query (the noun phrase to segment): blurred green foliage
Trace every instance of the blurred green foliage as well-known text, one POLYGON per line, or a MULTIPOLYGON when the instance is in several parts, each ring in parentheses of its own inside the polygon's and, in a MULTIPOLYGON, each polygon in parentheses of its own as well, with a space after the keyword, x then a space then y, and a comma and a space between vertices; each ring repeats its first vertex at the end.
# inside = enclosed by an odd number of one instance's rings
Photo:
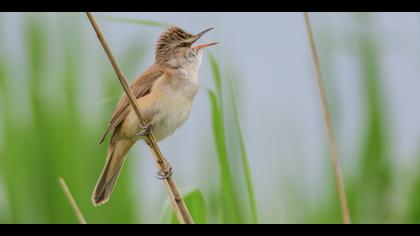
POLYGON ((222 210, 221 215, 224 223, 258 223, 259 221, 257 212, 255 196, 251 172, 249 165, 245 143, 240 124, 239 112, 237 106, 234 82, 233 78, 224 78, 224 83, 222 83, 222 78, 219 66, 213 54, 209 53, 209 59, 213 75, 213 80, 216 88, 215 92, 211 90, 208 91, 211 106, 213 134, 214 142, 218 157, 220 173, 220 197, 222 205, 222 210), (225 120, 230 118, 236 126, 229 130, 236 134, 232 139, 238 139, 240 154, 231 155, 228 149, 233 149, 234 147, 228 145, 226 141, 226 125, 225 120), (231 96, 230 106, 228 110, 224 105, 227 99, 223 96, 223 84, 231 87, 228 92, 231 96), (232 173, 236 173, 235 171, 239 170, 244 173, 244 182, 235 181, 232 173), (246 189, 247 197, 239 194, 241 189, 246 189), (244 207, 243 201, 248 197, 249 207, 244 207), (249 208, 251 217, 245 217, 247 208, 249 208), (235 159, 241 159, 240 164, 232 164, 235 159), (225 112, 232 109, 235 112, 225 112))
MULTIPOLYGON (((16 65, 23 71, 27 71, 25 79, 26 86, 12 88, 13 80, 5 80, 1 88, 4 134, 1 164, 3 168, 1 174, 5 181, 7 197, 11 211, 7 221, 13 223, 77 223, 71 208, 58 185, 57 180, 60 175, 65 179, 87 219, 91 223, 109 222, 120 223, 136 223, 131 191, 130 193, 128 176, 124 172, 119 181, 118 191, 114 194, 115 204, 94 209, 90 200, 90 195, 103 163, 106 146, 98 147, 98 135, 104 127, 102 123, 93 124, 82 117, 81 104, 78 96, 78 85, 88 78, 79 78, 80 68, 84 67, 79 57, 85 53, 82 51, 83 37, 79 21, 73 21, 76 27, 63 29, 56 35, 61 43, 56 49, 56 58, 50 54, 50 40, 45 23, 48 17, 35 14, 24 15, 24 46, 28 56, 22 65, 16 65), (47 94, 46 88, 52 88, 47 94), (30 110, 17 109, 26 107, 30 110), (54 79, 48 78, 54 75, 54 79)), ((106 83, 107 79, 115 77, 109 69, 103 72, 105 86, 117 87, 115 83, 106 83)), ((56 17, 60 24, 69 19, 64 17, 56 17)), ((6 70, 14 67, 6 63, 1 66, 6 70)), ((107 104, 109 111, 113 104, 107 104)), ((77 14, 70 17, 77 18, 77 14)))
POLYGON ((382 77, 379 66, 381 55, 378 49, 380 45, 374 38, 372 33, 373 26, 371 21, 371 17, 367 14, 362 14, 357 17, 366 28, 364 32, 357 36, 359 45, 357 52, 360 59, 360 63, 364 105, 364 128, 361 153, 361 160, 359 168, 360 172, 358 177, 352 185, 354 195, 352 195, 351 202, 353 213, 359 222, 376 223, 389 221, 389 214, 392 209, 388 198, 391 185, 392 165, 389 158, 388 141, 387 117, 383 102, 385 97, 384 97, 382 85, 382 77))

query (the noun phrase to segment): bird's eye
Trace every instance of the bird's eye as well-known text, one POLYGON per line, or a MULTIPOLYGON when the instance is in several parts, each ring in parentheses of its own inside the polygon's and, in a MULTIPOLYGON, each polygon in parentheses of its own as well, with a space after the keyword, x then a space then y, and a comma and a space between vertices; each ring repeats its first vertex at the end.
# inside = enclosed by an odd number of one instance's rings
POLYGON ((189 43, 188 42, 184 42, 180 45, 183 47, 188 47, 189 45, 189 43))

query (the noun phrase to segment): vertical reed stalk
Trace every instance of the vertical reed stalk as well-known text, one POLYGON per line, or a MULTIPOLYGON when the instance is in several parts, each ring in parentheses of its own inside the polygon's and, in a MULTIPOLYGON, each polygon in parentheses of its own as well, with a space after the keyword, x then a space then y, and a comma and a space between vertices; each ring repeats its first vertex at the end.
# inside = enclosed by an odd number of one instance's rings
POLYGON ((78 219, 80 224, 87 224, 87 223, 84 217, 70 191, 68 187, 63 178, 60 177, 59 179, 59 183, 68 200, 74 211, 76 216, 78 219))
MULTIPOLYGON (((142 114, 140 108, 136 101, 136 99, 128 84, 127 80, 118 63, 113 55, 105 37, 99 27, 94 17, 90 12, 85 12, 96 33, 98 38, 104 49, 106 54, 110 61, 126 94, 128 97, 131 104, 139 119, 140 123, 143 127, 147 127, 147 123, 142 114)), ((169 176, 163 180, 168 190, 173 207, 178 219, 181 224, 194 224, 193 220, 180 192, 177 187, 175 182, 171 176, 169 176)), ((158 146, 154 136, 151 132, 147 137, 148 144, 152 151, 154 155, 155 160, 160 170, 163 171, 165 167, 165 159, 158 146)))
POLYGON ((337 190, 341 209, 343 221, 346 225, 351 223, 350 217, 345 191, 344 182, 342 177, 338 160, 337 155, 337 147, 334 136, 332 121, 331 115, 329 110, 328 105, 327 97, 321 73, 320 62, 317 53, 315 42, 311 25, 309 15, 306 11, 304 14, 306 28, 310 44, 311 50, 312 59, 315 67, 316 77, 316 83, 317 83, 320 95, 321 104, 323 111, 324 120, 328 137, 329 149, 333 165, 337 190))

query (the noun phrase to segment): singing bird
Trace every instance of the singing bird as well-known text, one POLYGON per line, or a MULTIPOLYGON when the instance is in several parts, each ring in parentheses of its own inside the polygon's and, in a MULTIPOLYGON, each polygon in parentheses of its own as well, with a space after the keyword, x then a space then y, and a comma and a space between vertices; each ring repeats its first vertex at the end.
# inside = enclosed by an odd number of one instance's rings
MULTIPOLYGON (((139 140, 146 140, 145 136, 152 132, 158 142, 170 135, 185 122, 190 113, 193 101, 198 89, 198 69, 202 61, 203 49, 216 43, 201 44, 196 46, 192 45, 205 34, 213 28, 207 29, 197 34, 191 34, 175 26, 170 26, 160 36, 155 47, 155 62, 132 83, 131 88, 141 109, 143 116, 148 123, 148 127, 142 127, 135 112, 130 104, 127 95, 123 94, 117 104, 105 133, 100 141, 102 144, 108 133, 112 133, 107 153, 106 164, 97 183, 92 197, 93 203, 96 206, 106 203, 109 199, 116 183, 127 153, 132 146, 139 140)), ((171 174, 169 165, 163 177, 160 172, 160 176, 164 178, 171 174)))

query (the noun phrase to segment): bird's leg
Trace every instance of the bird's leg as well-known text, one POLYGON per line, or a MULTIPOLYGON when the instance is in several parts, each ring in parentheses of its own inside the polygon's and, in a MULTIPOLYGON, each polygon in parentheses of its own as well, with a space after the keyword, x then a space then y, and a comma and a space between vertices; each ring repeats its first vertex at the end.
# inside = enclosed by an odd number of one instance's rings
POLYGON ((139 136, 146 136, 150 135, 152 126, 150 123, 148 124, 144 127, 141 127, 142 130, 136 134, 139 136))
MULTIPOLYGON (((163 157, 162 161, 164 162, 159 163, 159 169, 160 169, 157 173, 157 175, 156 175, 159 180, 164 180, 171 176, 172 176, 173 172, 172 171, 172 167, 170 163, 163 157)), ((151 143, 148 141, 146 141, 146 144, 150 147, 151 147, 151 143)))
POLYGON ((159 180, 163 180, 168 178, 168 177, 172 176, 173 172, 172 171, 172 167, 169 162, 165 159, 163 159, 163 163, 161 164, 161 168, 157 173, 157 177, 159 180))

